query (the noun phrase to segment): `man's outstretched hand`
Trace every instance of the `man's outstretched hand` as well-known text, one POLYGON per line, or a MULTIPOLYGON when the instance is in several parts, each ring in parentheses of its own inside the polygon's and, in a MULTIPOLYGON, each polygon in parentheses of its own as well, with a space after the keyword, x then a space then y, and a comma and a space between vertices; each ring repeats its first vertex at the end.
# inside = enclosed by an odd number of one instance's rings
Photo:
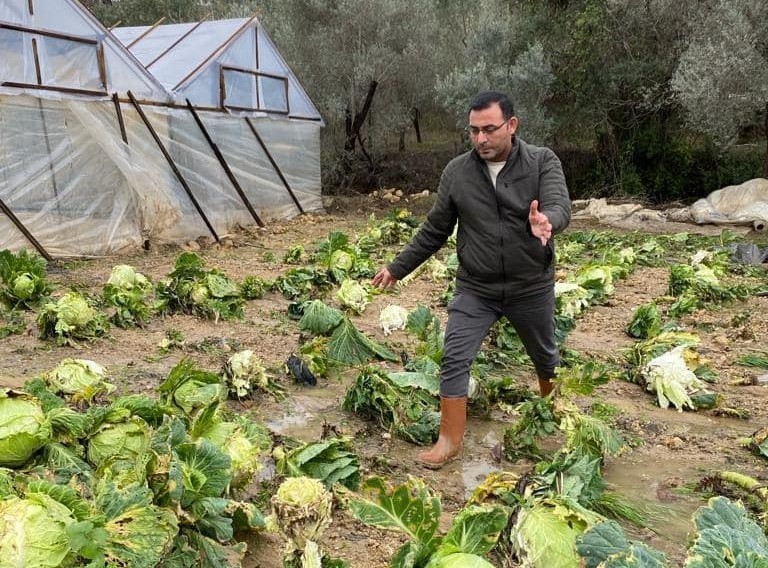
POLYGON ((531 233, 540 240, 543 246, 545 246, 552 235, 552 226, 547 216, 538 210, 538 201, 534 199, 531 203, 529 215, 529 224, 531 229, 531 233))
POLYGON ((387 267, 384 267, 373 277, 372 282, 373 285, 380 288, 390 288, 394 286, 399 280, 391 274, 387 267))

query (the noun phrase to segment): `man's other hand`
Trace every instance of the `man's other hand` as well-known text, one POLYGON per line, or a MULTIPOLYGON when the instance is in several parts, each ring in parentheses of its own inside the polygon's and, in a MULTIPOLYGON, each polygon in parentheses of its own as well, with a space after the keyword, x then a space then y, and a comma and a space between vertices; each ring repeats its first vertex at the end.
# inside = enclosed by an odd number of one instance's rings
POLYGON ((531 203, 529 217, 529 224, 531 229, 531 233, 540 240, 543 246, 545 246, 552 235, 552 226, 547 216, 538 210, 538 201, 534 199, 531 203))
POLYGON ((390 288, 394 286, 399 280, 391 274, 387 267, 384 267, 373 277, 372 282, 373 285, 380 288, 390 288))

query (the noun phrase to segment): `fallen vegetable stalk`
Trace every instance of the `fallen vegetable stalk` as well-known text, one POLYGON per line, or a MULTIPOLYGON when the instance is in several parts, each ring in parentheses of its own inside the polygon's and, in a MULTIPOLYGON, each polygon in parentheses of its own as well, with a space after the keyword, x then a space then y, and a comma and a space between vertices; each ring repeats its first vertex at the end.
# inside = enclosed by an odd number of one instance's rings
POLYGON ((748 492, 756 494, 763 502, 764 509, 768 509, 768 487, 763 483, 747 475, 731 471, 723 471, 718 473, 717 477, 721 480, 735 485, 748 492))

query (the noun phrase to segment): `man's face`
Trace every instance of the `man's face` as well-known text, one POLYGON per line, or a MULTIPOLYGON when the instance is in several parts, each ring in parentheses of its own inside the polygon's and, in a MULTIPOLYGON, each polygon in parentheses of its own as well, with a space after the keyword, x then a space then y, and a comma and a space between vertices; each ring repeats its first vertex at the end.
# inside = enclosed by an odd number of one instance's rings
POLYGON ((511 152, 512 146, 512 137, 516 130, 518 122, 516 116, 506 120, 497 102, 482 110, 472 110, 469 114, 469 132, 473 146, 484 160, 495 162, 505 161, 511 152))

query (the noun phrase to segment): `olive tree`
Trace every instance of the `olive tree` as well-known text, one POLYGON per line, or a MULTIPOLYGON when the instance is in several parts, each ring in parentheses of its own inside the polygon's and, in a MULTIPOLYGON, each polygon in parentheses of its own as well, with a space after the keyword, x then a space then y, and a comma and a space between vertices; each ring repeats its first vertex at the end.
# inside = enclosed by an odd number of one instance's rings
POLYGON ((766 139, 765 173, 768 177, 768 55, 766 51, 765 35, 768 31, 768 9, 764 3, 745 0, 720 1, 716 6, 700 15, 696 22, 697 29, 680 58, 671 84, 685 110, 688 123, 692 128, 711 135, 721 147, 728 147, 736 141, 744 128, 756 125, 761 119, 766 139))
POLYGON ((255 15, 261 3, 255 0, 91 0, 84 3, 103 24, 107 26, 119 25, 124 26, 150 25, 162 19, 167 23, 199 21, 208 17, 217 18, 249 17, 255 15))
POLYGON ((437 27, 431 2, 413 2, 405 0, 294 0, 288 2, 266 1, 264 21, 276 42, 320 109, 326 123, 323 135, 323 156, 326 180, 334 183, 347 177, 363 156, 370 170, 376 167, 376 148, 384 149, 389 137, 399 138, 404 129, 415 121, 419 109, 431 105, 431 90, 440 53, 433 41, 437 27))

